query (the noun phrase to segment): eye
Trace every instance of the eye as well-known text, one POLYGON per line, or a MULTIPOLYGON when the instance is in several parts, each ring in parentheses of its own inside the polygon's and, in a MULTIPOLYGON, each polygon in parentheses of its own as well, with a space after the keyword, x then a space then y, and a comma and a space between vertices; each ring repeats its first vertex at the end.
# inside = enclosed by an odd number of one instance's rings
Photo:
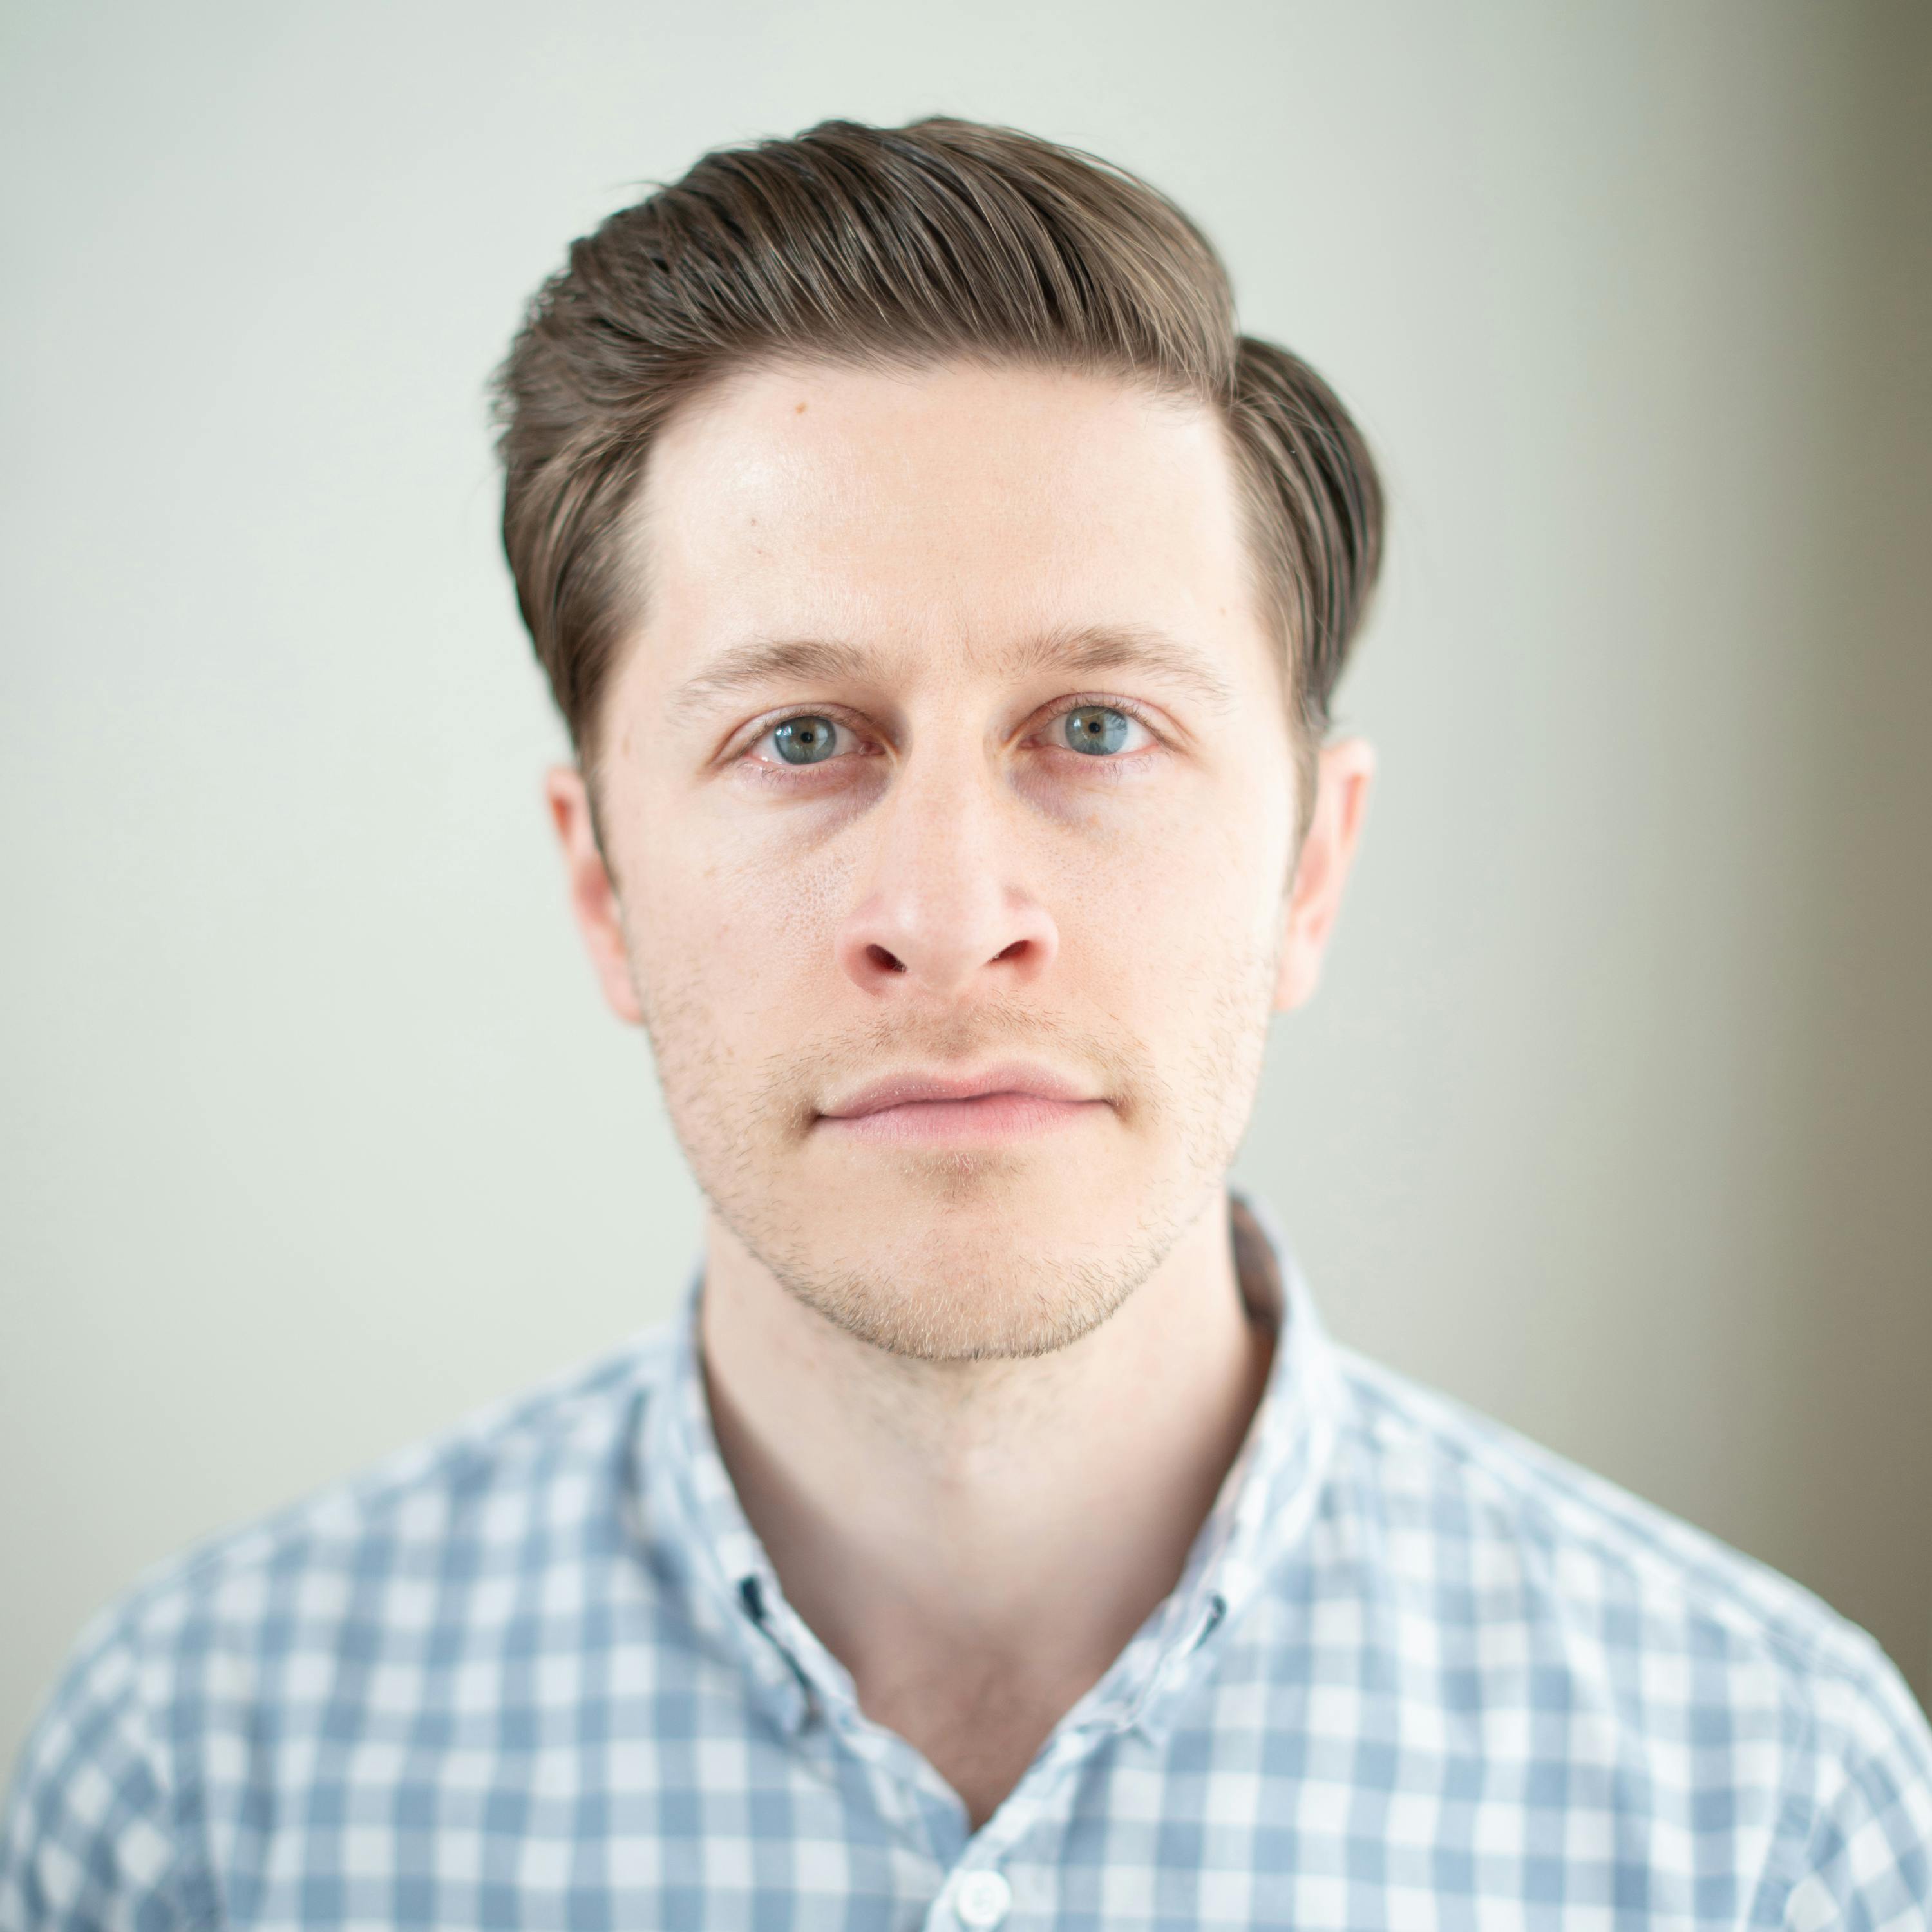
POLYGON ((841 728, 836 721, 820 714, 797 716, 782 721, 766 734, 760 743, 769 741, 782 761, 794 765, 812 764, 825 760, 836 750, 841 728))
POLYGON ((1065 743, 1073 750, 1091 754, 1111 754, 1126 748, 1141 748, 1138 742, 1130 747, 1130 735, 1138 731, 1142 742, 1152 741, 1146 727, 1130 714, 1110 706, 1090 703, 1075 707, 1061 716, 1060 729, 1065 743))

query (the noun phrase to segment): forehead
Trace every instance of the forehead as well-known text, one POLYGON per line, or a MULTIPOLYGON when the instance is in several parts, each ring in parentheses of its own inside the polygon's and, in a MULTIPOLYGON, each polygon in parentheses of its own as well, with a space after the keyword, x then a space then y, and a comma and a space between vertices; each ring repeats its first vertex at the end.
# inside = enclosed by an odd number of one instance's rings
POLYGON ((1262 652, 1235 472, 1221 422, 1204 405, 1151 394, 1118 380, 1060 370, 953 364, 898 374, 806 363, 738 373, 686 406, 661 433, 632 520, 646 604, 641 656, 666 676, 685 676, 710 654, 771 635, 836 637, 923 663, 971 664, 1016 640, 1066 630, 1141 627, 1240 649, 1242 638, 1262 652))

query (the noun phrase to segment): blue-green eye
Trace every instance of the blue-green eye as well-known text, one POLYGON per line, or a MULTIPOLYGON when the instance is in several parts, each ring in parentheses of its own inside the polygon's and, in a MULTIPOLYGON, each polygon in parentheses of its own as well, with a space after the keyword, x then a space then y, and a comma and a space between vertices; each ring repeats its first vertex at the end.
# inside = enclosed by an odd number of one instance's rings
POLYGON ((1132 720, 1126 714, 1112 707, 1091 704, 1078 706, 1065 713, 1063 730, 1066 742, 1076 751, 1097 754, 1118 752, 1126 742, 1132 720))
POLYGON ((775 728, 771 736, 782 759, 793 764, 807 764, 820 761, 830 755, 835 748, 838 728, 834 721, 821 716, 803 716, 786 720, 775 728))

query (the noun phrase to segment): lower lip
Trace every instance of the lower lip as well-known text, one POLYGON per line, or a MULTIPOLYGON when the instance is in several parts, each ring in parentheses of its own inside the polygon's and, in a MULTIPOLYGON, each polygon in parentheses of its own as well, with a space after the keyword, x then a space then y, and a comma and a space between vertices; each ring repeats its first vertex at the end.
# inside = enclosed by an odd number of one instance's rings
POLYGON ((1030 1138, 1066 1127, 1108 1103, 1100 1100, 1069 1101, 1010 1090, 956 1100, 933 1100, 900 1104, 855 1116, 821 1116, 818 1126, 844 1136, 875 1142, 921 1144, 986 1144, 1030 1138))

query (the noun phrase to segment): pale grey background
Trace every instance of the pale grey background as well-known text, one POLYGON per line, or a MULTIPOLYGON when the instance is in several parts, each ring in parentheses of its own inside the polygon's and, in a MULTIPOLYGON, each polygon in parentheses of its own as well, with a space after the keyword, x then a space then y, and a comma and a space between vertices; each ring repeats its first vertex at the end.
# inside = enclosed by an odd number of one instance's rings
POLYGON ((537 787, 560 742, 506 588, 481 388, 529 292, 575 233, 718 140, 937 110, 1011 121, 1136 166, 1194 210, 1230 257, 1249 326, 1286 339, 1333 377, 1377 439, 1393 486, 1392 572, 1342 710, 1384 755, 1367 848, 1318 1006, 1285 1028, 1240 1173, 1276 1205, 1338 1331, 1791 1571, 1876 1631, 1924 1695, 1932 1680, 1932 1034, 1927 1020, 1932 581, 1932 8, 1851 4, 1176 4, 550 0, 548 5, 67 2, 7 14, 0 115, 4 721, 0 774, 5 1205, 0 1222, 0 1748, 7 1756, 82 1618, 153 1558, 333 1478, 658 1316, 695 1253, 697 1210, 638 1041, 605 1018, 567 923, 537 787))

